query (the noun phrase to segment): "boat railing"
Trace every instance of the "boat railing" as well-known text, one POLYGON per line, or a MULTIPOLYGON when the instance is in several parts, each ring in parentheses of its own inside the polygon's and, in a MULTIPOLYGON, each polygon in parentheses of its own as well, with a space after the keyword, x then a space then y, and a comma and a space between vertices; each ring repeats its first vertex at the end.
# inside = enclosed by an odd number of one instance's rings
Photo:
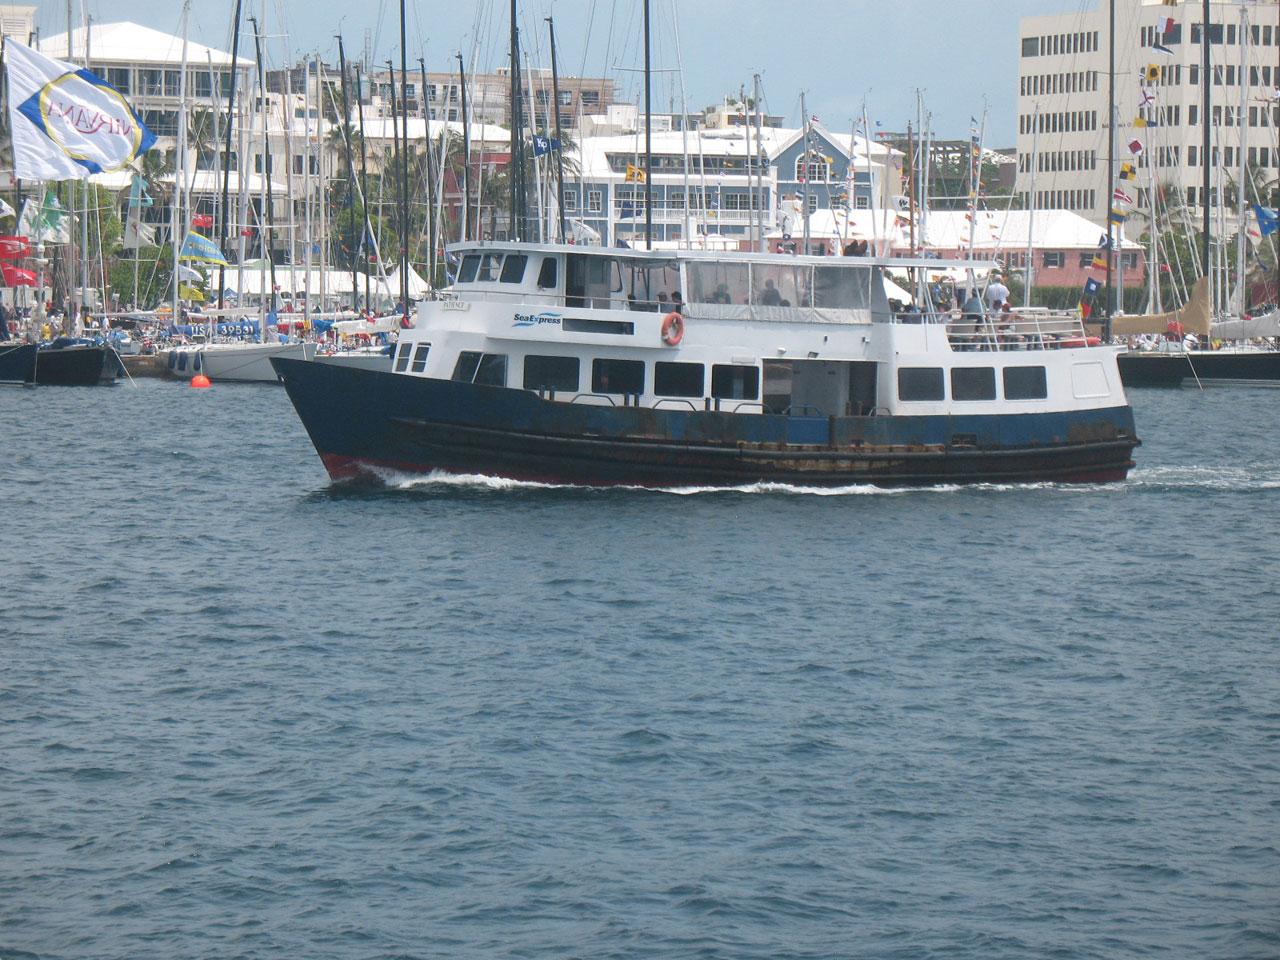
POLYGON ((947 322, 948 339, 954 351, 1012 351, 1053 349, 1065 347, 1082 347, 1096 345, 1097 341, 1088 337, 1082 321, 1073 315, 1034 312, 1027 314, 952 315, 947 322))

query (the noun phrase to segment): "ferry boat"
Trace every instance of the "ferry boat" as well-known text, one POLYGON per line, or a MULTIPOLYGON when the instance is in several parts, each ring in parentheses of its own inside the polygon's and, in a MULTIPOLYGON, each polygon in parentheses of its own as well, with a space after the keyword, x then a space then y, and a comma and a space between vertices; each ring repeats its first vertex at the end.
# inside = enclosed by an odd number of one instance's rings
POLYGON ((892 308, 882 287, 886 270, 991 269, 986 262, 670 251, 483 241, 454 246, 462 262, 449 296, 420 304, 415 326, 402 331, 389 372, 278 358, 271 360, 333 481, 382 480, 387 472, 477 474, 570 484, 671 486, 782 483, 801 485, 909 485, 983 482, 1118 481, 1127 475, 1138 440, 1112 348, 1101 346, 1072 318, 1009 320, 902 312, 892 308))

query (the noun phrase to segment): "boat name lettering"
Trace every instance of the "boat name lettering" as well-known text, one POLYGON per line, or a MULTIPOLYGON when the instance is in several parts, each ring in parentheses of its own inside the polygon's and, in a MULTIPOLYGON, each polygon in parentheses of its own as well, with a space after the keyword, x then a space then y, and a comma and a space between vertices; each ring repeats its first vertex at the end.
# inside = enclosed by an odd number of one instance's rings
POLYGON ((557 314, 546 312, 535 315, 529 315, 515 314, 513 320, 513 326, 518 327, 527 327, 545 324, 552 324, 559 325, 561 322, 561 316, 557 314))

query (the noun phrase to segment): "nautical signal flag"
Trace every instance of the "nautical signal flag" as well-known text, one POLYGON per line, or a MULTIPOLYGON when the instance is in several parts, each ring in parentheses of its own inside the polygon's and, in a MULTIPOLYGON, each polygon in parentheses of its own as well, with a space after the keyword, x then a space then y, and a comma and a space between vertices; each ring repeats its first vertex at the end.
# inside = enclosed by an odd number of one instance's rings
POLYGON ((1078 303, 1078 308, 1083 319, 1089 319, 1091 312, 1091 307, 1082 301, 1078 303))
POLYGON ((213 219, 212 215, 204 214, 197 214, 192 216, 191 221, 192 228, 212 228, 213 224, 213 219))
POLYGON ((1091 277, 1086 279, 1084 287, 1084 294, 1087 296, 1095 296, 1101 288, 1101 285, 1098 280, 1091 277))
POLYGON ((1280 228, 1280 215, 1274 210, 1255 204, 1254 209, 1262 236, 1266 237, 1280 228))
POLYGON ((179 260, 191 260, 207 262, 223 265, 229 265, 216 244, 211 240, 193 232, 189 232, 184 240, 179 253, 179 260))
POLYGON ((533 156, 536 157, 548 154, 553 151, 560 149, 561 145, 560 141, 553 138, 538 135, 534 135, 532 139, 533 149, 533 156))
POLYGON ((1141 141, 1136 139, 1129 142, 1127 146, 1131 154, 1137 156, 1143 152, 1144 147, 1141 141))
POLYGON ((1155 119, 1149 119, 1139 114, 1134 120, 1132 125, 1136 128, 1142 128, 1155 127, 1159 125, 1155 119))
POLYGON ((1170 56, 1174 56, 1174 51, 1168 47, 1160 43, 1153 43, 1152 49, 1155 52, 1170 56))
POLYGON ((632 164, 627 164, 624 182, 633 182, 642 183, 646 182, 646 172, 632 164))
POLYGON ((1159 79, 1160 73, 1160 68, 1155 64, 1148 64, 1143 73, 1143 79, 1148 82, 1152 82, 1159 79))
POLYGON ((1136 180, 1136 169, 1132 164, 1126 162, 1121 165, 1118 176, 1120 180, 1136 180))
POLYGON ((1095 253, 1090 268, 1093 269, 1106 269, 1107 265, 1106 258, 1100 253, 1095 253))
POLYGON ((1115 188, 1113 195, 1113 199, 1119 203, 1133 204, 1133 197, 1126 193, 1121 188, 1115 188))
POLYGON ((1156 27, 1157 32, 1163 35, 1167 35, 1173 31, 1176 25, 1176 21, 1174 17, 1163 17, 1158 20, 1156 27))
POLYGON ((1121 225, 1125 222, 1126 216, 1125 211, 1112 207, 1110 210, 1108 218, 1109 222, 1119 225, 1121 225))

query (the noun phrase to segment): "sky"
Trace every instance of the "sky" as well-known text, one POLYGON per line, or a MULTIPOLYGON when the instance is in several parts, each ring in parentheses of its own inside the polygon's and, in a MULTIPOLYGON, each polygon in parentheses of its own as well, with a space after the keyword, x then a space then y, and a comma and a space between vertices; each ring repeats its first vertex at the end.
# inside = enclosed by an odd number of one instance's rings
MULTIPOLYGON (((916 119, 918 92, 938 138, 958 139, 969 135, 970 118, 989 113, 984 142, 991 147, 1012 146, 1016 142, 1019 17, 1094 9, 1093 0, 650 0, 654 112, 695 111, 752 86, 754 74, 760 73, 765 109, 798 124, 803 92, 807 111, 833 132, 847 132, 864 108, 873 128, 899 132, 916 119)), ((533 66, 550 66, 545 17, 554 17, 561 74, 614 77, 621 99, 635 102, 642 94, 642 0, 519 0, 522 41, 533 66)), ((369 50, 374 63, 399 62, 399 0, 243 0, 244 15, 255 14, 263 25, 265 57, 269 69, 312 53, 336 64, 339 30, 350 60, 369 50)), ((431 70, 455 70, 459 50, 483 72, 506 63, 510 0, 407 0, 408 63, 413 71, 420 56, 431 70)), ((94 22, 134 21, 177 36, 182 32, 182 0, 72 0, 78 24, 84 7, 94 22)), ((190 39, 229 50, 235 0, 193 0, 190 16, 190 39)), ((28 0, 38 4, 37 26, 44 37, 65 31, 65 0, 28 0)), ((252 55, 252 40, 242 33, 242 53, 252 55)))

